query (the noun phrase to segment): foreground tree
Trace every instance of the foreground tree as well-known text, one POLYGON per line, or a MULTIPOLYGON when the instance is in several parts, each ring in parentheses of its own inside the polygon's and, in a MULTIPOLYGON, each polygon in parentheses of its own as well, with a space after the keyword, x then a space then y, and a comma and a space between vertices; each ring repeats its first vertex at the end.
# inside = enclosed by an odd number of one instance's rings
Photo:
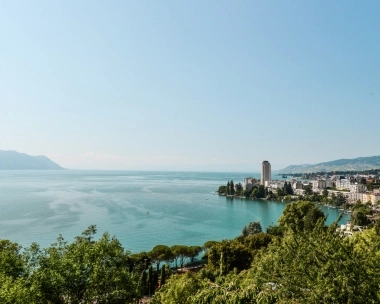
POLYGON ((61 236, 58 238, 57 242, 47 249, 40 251, 35 251, 34 259, 37 263, 38 267, 31 273, 30 281, 32 282, 31 288, 38 296, 39 302, 46 303, 112 303, 116 303, 129 301, 139 295, 138 277, 128 271, 128 252, 124 252, 123 248, 118 240, 110 237, 107 232, 97 241, 92 240, 96 230, 94 229, 88 229, 71 244, 67 244, 61 236))
POLYGON ((279 226, 292 230, 293 232, 298 231, 305 231, 303 230, 311 231, 319 220, 325 221, 326 218, 322 210, 315 206, 312 202, 304 201, 299 201, 288 204, 284 209, 283 213, 278 222, 279 226))

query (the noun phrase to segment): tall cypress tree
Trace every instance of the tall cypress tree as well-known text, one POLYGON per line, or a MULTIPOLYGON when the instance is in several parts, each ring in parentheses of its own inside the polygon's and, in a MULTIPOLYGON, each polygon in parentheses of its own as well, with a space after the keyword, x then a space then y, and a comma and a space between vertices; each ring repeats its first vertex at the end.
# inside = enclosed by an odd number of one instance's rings
POLYGON ((148 271, 147 284, 149 295, 153 294, 152 293, 153 287, 153 280, 154 282, 153 273, 153 268, 154 267, 150 266, 148 271))
POLYGON ((233 180, 231 180, 230 185, 230 194, 233 195, 234 195, 235 192, 233 180))
POLYGON ((226 187, 226 191, 225 194, 228 195, 230 194, 230 183, 229 180, 226 187))
POLYGON ((161 269, 161 275, 160 286, 164 285, 166 281, 166 268, 164 264, 161 269))
POLYGON ((147 293, 147 274, 145 270, 143 270, 141 274, 140 280, 139 285, 140 283, 140 289, 141 295, 146 295, 147 293))

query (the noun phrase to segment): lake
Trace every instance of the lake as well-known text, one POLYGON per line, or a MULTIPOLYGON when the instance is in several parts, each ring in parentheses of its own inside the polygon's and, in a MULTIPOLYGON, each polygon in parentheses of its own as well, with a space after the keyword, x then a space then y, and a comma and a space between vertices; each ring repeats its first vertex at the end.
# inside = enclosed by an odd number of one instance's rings
MULTIPOLYGON (((172 245, 176 244, 195 245, 202 245, 209 240, 231 239, 239 235, 243 227, 252 221, 260 221, 263 229, 277 222, 285 206, 284 203, 260 200, 230 199, 214 194, 220 185, 225 185, 229 179, 236 183, 249 176, 259 178, 259 174, 245 173, 174 172, 120 171, 90 171, 67 170, 63 171, 0 171, 0 239, 9 239, 25 247, 35 241, 45 248, 55 241, 60 233, 70 242, 90 225, 96 224, 99 236, 106 231, 117 237, 125 248, 133 252, 148 251, 158 244, 172 245)), ((327 224, 338 218, 338 211, 322 207, 323 211, 329 214, 327 224)), ((347 215, 341 220, 346 223, 347 215)))

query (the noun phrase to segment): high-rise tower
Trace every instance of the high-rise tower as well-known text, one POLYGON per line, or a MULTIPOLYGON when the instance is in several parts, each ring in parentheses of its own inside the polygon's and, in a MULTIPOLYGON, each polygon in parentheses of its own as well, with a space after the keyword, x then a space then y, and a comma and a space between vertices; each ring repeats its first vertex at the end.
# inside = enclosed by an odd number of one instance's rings
POLYGON ((265 187, 265 182, 267 181, 271 181, 271 166, 269 162, 265 160, 265 161, 262 162, 261 175, 261 185, 264 185, 265 187))

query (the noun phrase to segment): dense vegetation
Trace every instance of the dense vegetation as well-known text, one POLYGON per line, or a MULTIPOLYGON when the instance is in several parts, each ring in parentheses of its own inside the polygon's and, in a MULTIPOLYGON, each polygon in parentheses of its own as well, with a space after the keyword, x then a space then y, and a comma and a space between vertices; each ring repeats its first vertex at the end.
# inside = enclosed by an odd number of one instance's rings
POLYGON ((244 190, 240 182, 234 186, 234 182, 232 181, 228 181, 226 186, 223 185, 218 188, 217 193, 220 195, 249 198, 256 199, 264 198, 271 199, 279 199, 288 196, 293 195, 293 190, 290 183, 286 182, 284 183, 284 187, 277 189, 275 193, 270 190, 262 185, 254 185, 249 189, 244 190))
MULTIPOLYGON (((97 228, 92 225, 71 243, 67 243, 61 236, 49 248, 41 249, 36 243, 24 250, 17 244, 6 240, 0 241, 0 303, 135 303, 144 295, 153 295, 150 303, 210 303, 378 303, 380 299, 379 285, 380 281, 380 224, 376 224, 373 228, 346 238, 339 234, 335 223, 328 227, 324 225, 325 215, 313 202, 297 201, 286 206, 277 226, 271 226, 264 233, 259 222, 252 222, 242 228, 242 234, 231 240, 209 241, 202 246, 166 245, 155 245, 151 251, 132 254, 124 250, 118 240, 105 233, 97 240, 93 239, 97 228), (207 264, 198 273, 176 271, 178 267, 183 268, 186 263, 192 263, 201 252, 207 264)), ((356 204, 354 209, 360 217, 368 211, 366 205, 356 204)))
POLYGON ((379 285, 380 281, 380 246, 379 225, 362 233, 358 233, 351 237, 343 238, 336 230, 337 226, 335 223, 328 227, 324 226, 325 215, 313 203, 300 201, 287 205, 277 227, 271 227, 267 233, 259 232, 238 237, 234 240, 219 242, 208 251, 209 261, 206 267, 198 273, 188 273, 184 275, 175 275, 153 296, 152 303, 206 303, 344 303, 378 303, 380 299, 379 285), (270 233, 276 231, 276 235, 270 233))

